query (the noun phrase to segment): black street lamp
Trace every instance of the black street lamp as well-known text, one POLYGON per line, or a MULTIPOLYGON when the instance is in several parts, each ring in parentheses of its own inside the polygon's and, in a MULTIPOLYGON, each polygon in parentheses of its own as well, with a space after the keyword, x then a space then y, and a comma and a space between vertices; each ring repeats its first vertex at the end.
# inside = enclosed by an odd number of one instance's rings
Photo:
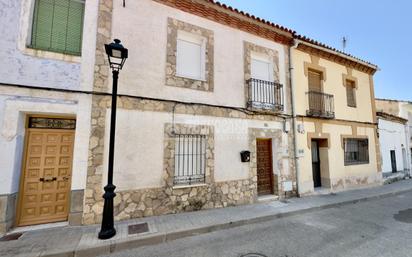
POLYGON ((113 184, 113 170, 114 158, 115 136, 116 116, 117 94, 118 76, 119 72, 122 68, 125 61, 128 56, 128 49, 124 48, 118 39, 114 39, 114 42, 109 44, 105 44, 105 49, 108 56, 109 63, 112 70, 113 80, 111 111, 110 136, 108 166, 108 184, 104 187, 105 193, 103 194, 104 202, 103 215, 101 229, 98 235, 98 239, 108 239, 113 237, 116 233, 114 226, 113 204, 113 200, 116 195, 114 191, 116 187, 113 184))

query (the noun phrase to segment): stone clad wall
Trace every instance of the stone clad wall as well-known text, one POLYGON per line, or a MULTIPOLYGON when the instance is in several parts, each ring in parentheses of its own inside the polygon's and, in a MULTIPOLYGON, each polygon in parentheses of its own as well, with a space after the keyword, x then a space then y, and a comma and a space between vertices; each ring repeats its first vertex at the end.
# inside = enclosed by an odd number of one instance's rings
POLYGON ((114 202, 117 220, 141 217, 145 216, 158 215, 205 209, 226 207, 254 202, 256 198, 255 187, 252 179, 214 183, 214 130, 212 126, 179 124, 174 124, 166 123, 164 131, 164 175, 165 187, 159 188, 119 192, 114 202), (207 135, 206 146, 206 165, 205 170, 206 174, 205 183, 203 184, 188 186, 176 186, 173 181, 175 166, 174 162, 175 140, 174 133, 181 134, 198 134, 207 135))
MULTIPOLYGON (((108 97, 96 95, 92 95, 91 125, 91 130, 89 148, 89 156, 85 194, 84 199, 83 220, 83 224, 92 224, 100 222, 103 208, 102 173, 105 169, 102 167, 103 163, 104 141, 106 114, 106 105, 108 97)), ((109 68, 107 58, 104 49, 104 44, 112 42, 111 35, 112 18, 113 0, 99 0, 99 12, 97 24, 96 53, 95 59, 94 80, 93 91, 107 92, 108 88, 109 68)))
POLYGON ((7 232, 14 224, 13 225, 15 218, 16 213, 17 193, 13 193, 15 194, 1 195, 0 196, 0 235, 3 233, 7 232))

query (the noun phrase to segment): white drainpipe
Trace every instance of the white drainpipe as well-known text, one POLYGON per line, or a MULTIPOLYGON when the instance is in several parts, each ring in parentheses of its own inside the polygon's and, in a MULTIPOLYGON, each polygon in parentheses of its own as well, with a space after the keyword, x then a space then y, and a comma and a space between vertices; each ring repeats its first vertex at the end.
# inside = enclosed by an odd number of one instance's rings
POLYGON ((289 54, 289 70, 290 76, 291 98, 292 120, 293 129, 293 133, 294 153, 294 157, 296 173, 296 184, 298 197, 300 194, 300 185, 299 183, 300 179, 300 175, 299 158, 297 146, 297 122, 296 118, 295 99, 295 94, 293 74, 293 64, 292 51, 297 48, 297 47, 299 43, 297 40, 294 40, 294 45, 290 47, 289 54))

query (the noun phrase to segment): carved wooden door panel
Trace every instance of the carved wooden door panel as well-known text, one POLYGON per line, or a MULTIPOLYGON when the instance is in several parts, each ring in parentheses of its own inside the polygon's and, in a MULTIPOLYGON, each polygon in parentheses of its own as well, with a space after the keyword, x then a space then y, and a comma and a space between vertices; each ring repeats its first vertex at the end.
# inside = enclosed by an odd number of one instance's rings
POLYGON ((26 154, 23 167, 22 180, 20 194, 20 203, 18 225, 29 225, 61 221, 67 220, 68 214, 71 184, 72 167, 74 134, 74 130, 58 129, 33 129, 29 128, 27 133, 26 154))
POLYGON ((258 139, 256 143, 257 143, 257 183, 258 195, 262 195, 273 194, 273 174, 272 169, 273 171, 272 164, 272 143, 271 139, 258 139))

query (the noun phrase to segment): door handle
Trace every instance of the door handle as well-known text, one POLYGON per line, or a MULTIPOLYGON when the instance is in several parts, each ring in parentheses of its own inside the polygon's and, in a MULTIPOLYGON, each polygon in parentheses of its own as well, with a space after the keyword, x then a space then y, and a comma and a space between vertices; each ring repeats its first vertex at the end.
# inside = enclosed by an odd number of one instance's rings
POLYGON ((57 179, 57 177, 54 177, 50 178, 40 178, 39 180, 42 182, 50 182, 58 180, 57 179))

